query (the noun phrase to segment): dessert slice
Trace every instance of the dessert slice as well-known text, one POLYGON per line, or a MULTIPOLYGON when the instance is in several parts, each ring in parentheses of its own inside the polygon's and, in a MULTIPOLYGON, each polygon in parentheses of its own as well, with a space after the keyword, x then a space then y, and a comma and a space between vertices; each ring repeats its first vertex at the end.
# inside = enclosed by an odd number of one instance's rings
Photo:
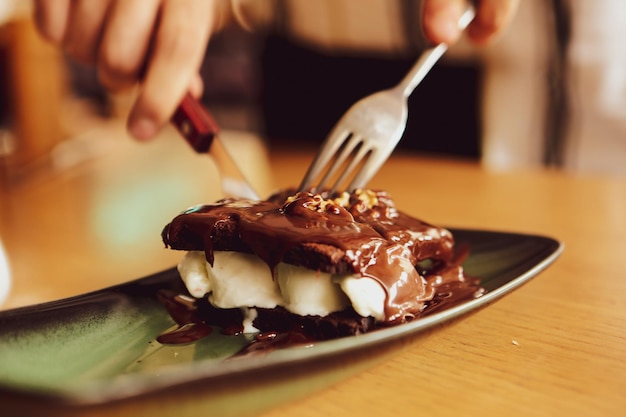
POLYGON ((477 290, 476 282, 466 279, 454 253, 454 238, 448 230, 428 224, 398 211, 389 195, 383 191, 358 190, 331 198, 325 194, 285 191, 274 195, 265 201, 226 199, 213 204, 196 206, 175 217, 163 230, 162 237, 166 247, 187 251, 178 268, 190 295, 203 301, 203 321, 228 327, 223 318, 227 315, 231 321, 235 310, 243 332, 288 331, 297 327, 315 338, 329 338, 365 332, 378 326, 403 323, 423 314, 437 299, 442 287, 449 296, 451 281, 468 296, 477 290))

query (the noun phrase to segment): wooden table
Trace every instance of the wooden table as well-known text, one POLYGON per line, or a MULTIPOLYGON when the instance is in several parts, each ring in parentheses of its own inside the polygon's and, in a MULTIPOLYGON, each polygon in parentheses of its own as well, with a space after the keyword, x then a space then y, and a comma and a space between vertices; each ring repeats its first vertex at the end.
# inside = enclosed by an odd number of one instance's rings
MULTIPOLYGON (((390 191, 398 207, 411 214, 440 225, 543 234, 563 240, 566 250, 553 266, 513 293, 457 323, 410 342, 369 369, 295 401, 267 411, 264 416, 406 415, 521 416, 624 416, 626 412, 626 179, 581 177, 548 170, 532 170, 509 173, 487 172, 476 163, 396 154, 370 185, 390 191)), ((125 140, 98 141, 104 145, 67 168, 46 171, 4 189, 0 207, 0 232, 13 272, 13 288, 4 309, 77 294, 152 273, 175 264, 180 254, 165 252, 159 239, 160 228, 181 208, 216 197, 207 184, 215 179, 209 162, 192 154, 176 140, 162 139, 151 145, 137 145, 125 140)), ((309 150, 275 149, 270 154, 270 179, 260 187, 266 190, 295 184, 312 157, 309 150)))

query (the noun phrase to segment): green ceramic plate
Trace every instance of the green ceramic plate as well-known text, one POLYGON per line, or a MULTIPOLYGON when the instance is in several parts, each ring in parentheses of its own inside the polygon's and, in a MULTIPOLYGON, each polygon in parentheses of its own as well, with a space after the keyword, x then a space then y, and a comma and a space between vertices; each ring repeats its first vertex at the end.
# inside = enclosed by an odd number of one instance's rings
POLYGON ((190 345, 162 346, 154 338, 174 323, 154 295, 161 289, 180 289, 180 281, 174 268, 136 281, 71 298, 23 308, 0 312, 0 404, 9 404, 17 414, 39 413, 44 406, 47 415, 69 415, 78 410, 89 410, 94 415, 106 415, 118 412, 124 406, 135 412, 148 409, 173 412, 178 408, 220 411, 221 415, 251 414, 288 396, 299 395, 286 389, 276 396, 277 385, 282 385, 303 394, 349 374, 364 364, 356 359, 351 363, 344 358, 359 358, 359 352, 369 352, 366 356, 372 360, 372 347, 383 356, 389 349, 385 347, 485 305, 520 286, 553 262, 564 248, 561 243, 548 237, 509 233, 451 229, 458 243, 470 244, 471 252, 464 265, 466 272, 480 278, 486 292, 482 297, 409 323, 357 336, 317 343, 311 346, 282 349, 263 356, 230 357, 248 342, 245 336, 227 336, 215 331, 208 337, 190 345), (289 369, 298 370, 300 384, 289 376, 289 369), (240 400, 228 401, 230 393, 240 400), (303 376, 302 367, 312 370, 303 376))

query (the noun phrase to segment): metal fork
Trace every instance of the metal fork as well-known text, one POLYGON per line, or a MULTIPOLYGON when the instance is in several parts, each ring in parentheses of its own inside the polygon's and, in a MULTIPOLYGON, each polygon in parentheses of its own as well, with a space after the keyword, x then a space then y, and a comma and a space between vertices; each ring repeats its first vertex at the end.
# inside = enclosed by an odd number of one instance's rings
MULTIPOLYGON (((340 189, 341 184, 350 181, 344 189, 348 191, 364 187, 387 159, 399 141, 405 129, 408 114, 407 101, 409 96, 447 49, 449 45, 441 43, 424 51, 405 77, 393 88, 377 92, 358 101, 346 112, 329 134, 309 168, 299 188, 300 191, 311 190, 327 190, 331 193, 340 189), (314 181, 321 176, 320 182, 314 187, 314 181), (335 179, 334 183, 328 186, 335 179)), ((475 16, 474 8, 469 6, 459 20, 459 28, 463 31, 475 16)))

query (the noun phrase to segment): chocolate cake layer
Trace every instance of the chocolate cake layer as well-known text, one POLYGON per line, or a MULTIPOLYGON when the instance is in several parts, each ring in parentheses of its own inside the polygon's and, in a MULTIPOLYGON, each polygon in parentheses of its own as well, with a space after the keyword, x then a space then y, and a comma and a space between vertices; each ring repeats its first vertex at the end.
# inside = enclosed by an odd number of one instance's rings
MULTIPOLYGON (((319 200, 319 196, 303 193, 288 200, 288 193, 277 194, 262 202, 228 199, 212 204, 194 207, 178 216, 163 229, 162 236, 165 245, 173 249, 206 251, 207 259, 212 264, 212 252, 216 250, 230 250, 255 253, 263 259, 272 267, 279 261, 331 273, 361 272, 360 265, 369 262, 358 262, 350 252, 360 251, 370 243, 378 244, 382 243, 399 244, 410 251, 411 261, 414 265, 425 259, 447 262, 451 259, 454 243, 452 235, 445 229, 433 226, 396 210, 390 197, 384 192, 379 191, 360 198, 353 194, 343 204, 319 200)), ((366 253, 360 253, 361 258, 367 257, 366 253)))

